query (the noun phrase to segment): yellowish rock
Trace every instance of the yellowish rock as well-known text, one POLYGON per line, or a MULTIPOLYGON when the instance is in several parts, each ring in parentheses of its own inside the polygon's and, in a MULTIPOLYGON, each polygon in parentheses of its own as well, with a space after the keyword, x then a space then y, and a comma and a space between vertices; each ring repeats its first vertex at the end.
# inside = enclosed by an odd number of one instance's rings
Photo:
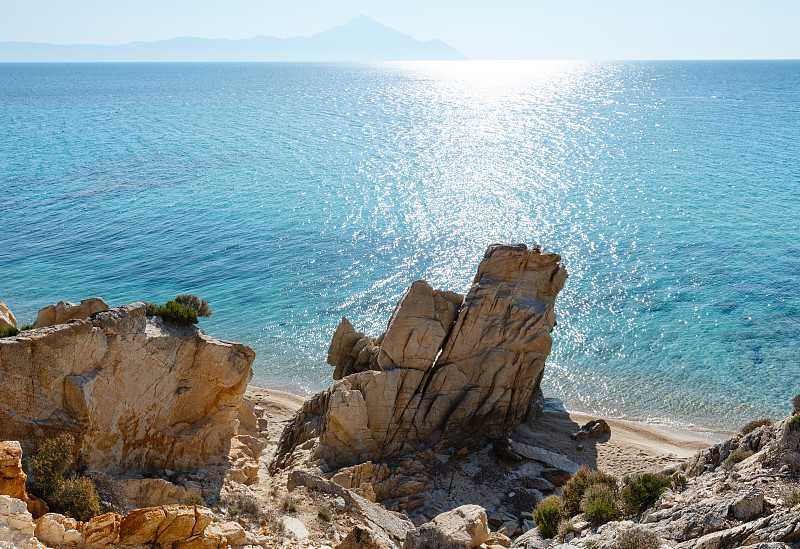
POLYGON ((4 302, 0 301, 0 330, 8 329, 12 327, 17 327, 17 321, 15 317, 8 306, 4 302))

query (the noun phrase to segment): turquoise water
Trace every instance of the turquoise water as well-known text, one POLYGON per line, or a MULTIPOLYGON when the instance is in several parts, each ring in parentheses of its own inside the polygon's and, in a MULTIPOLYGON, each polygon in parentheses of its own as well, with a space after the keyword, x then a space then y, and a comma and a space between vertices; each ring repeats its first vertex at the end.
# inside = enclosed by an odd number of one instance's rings
POLYGON ((256 349, 255 382, 294 390, 315 391, 331 382, 325 356, 330 336, 342 315, 373 334, 381 332, 398 297, 411 281, 422 277, 437 287, 465 292, 487 244, 498 241, 535 243, 562 254, 571 275, 557 302, 558 326, 545 380, 545 393, 562 398, 569 408, 659 422, 731 429, 754 417, 785 414, 800 383, 800 62, 680 62, 568 63, 546 62, 436 62, 362 65, 268 64, 0 64, 0 227, 0 297, 26 323, 46 304, 98 295, 115 305, 137 300, 164 301, 187 291, 206 297, 216 312, 200 325, 215 336, 243 341, 256 349))

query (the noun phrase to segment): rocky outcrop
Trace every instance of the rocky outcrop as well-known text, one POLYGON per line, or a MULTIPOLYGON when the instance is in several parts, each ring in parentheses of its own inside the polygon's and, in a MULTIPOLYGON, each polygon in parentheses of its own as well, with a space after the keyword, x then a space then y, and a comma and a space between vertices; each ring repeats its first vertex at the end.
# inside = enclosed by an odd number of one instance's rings
POLYGON ((43 500, 27 494, 26 489, 27 476, 22 467, 22 448, 18 441, 0 441, 0 495, 6 495, 24 502, 30 512, 35 518, 48 511, 47 507, 43 500))
POLYGON ((17 326, 17 321, 15 317, 9 308, 4 302, 0 301, 0 330, 3 330, 14 327, 15 329, 17 326))
POLYGON ((123 517, 115 513, 108 513, 93 518, 87 522, 81 522, 59 514, 48 513, 35 521, 35 536, 49 546, 62 547, 81 547, 89 549, 104 549, 114 547, 140 547, 144 546, 216 549, 228 547, 228 541, 221 532, 206 531, 213 518, 211 510, 203 507, 193 506, 168 505, 134 510, 123 517))
POLYGON ((312 461, 325 471, 370 460, 380 461, 429 447, 435 443, 498 435, 515 427, 527 418, 537 393, 552 342, 550 334, 556 323, 554 301, 568 276, 559 256, 520 246, 491 245, 487 250, 467 296, 435 290, 423 281, 414 282, 402 297, 390 319, 386 332, 374 339, 356 331, 345 318, 333 336, 328 358, 339 381, 307 402, 282 434, 273 471, 299 460, 312 461))
POLYGON ((208 337, 195 327, 178 327, 157 317, 146 317, 144 303, 135 303, 94 314, 93 318, 25 332, 13 337, 0 339, 0 375, 3 379, 3 391, 0 395, 0 438, 19 440, 26 449, 37 446, 42 440, 61 432, 70 432, 76 437, 76 451, 82 466, 116 476, 129 473, 163 471, 189 471, 203 466, 229 452, 237 426, 237 409, 252 373, 251 364, 255 355, 249 347, 208 337))
POLYGON ((66 301, 62 301, 39 310, 37 317, 34 323, 34 327, 38 328, 51 326, 68 322, 71 320, 84 320, 89 318, 92 314, 109 309, 108 305, 102 298, 95 297, 82 300, 79 305, 66 301))
POLYGON ((23 501, 6 495, 0 495, 0 549, 46 549, 48 548, 34 537, 35 528, 32 517, 23 501))

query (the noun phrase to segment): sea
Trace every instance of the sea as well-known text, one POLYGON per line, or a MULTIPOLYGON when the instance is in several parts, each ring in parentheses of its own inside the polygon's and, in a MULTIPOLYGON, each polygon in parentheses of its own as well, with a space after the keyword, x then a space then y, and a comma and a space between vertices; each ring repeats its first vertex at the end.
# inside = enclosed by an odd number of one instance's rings
POLYGON ((209 335, 245 343, 256 350, 253 383, 306 394, 330 385, 332 369, 325 361, 330 338, 342 316, 366 333, 381 334, 400 295, 414 279, 424 279, 437 288, 466 293, 487 245, 495 242, 536 244, 561 255, 570 275, 556 303, 557 325, 543 385, 545 396, 560 398, 569 410, 694 429, 734 430, 753 418, 785 416, 800 388, 800 61, 587 62, 495 62, 467 61, 369 64, 0 64, 0 297, 24 324, 34 321, 39 307, 98 295, 114 306, 142 300, 164 302, 183 292, 206 298, 214 313, 199 324, 209 335))

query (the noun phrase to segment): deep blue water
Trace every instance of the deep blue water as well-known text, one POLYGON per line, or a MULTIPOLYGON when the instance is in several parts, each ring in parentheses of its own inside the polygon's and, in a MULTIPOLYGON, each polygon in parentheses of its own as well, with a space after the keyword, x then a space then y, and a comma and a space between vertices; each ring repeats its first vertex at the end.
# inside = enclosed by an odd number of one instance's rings
POLYGON ((487 244, 498 241, 535 243, 562 254, 571 275, 557 302, 558 323, 544 389, 573 409, 709 428, 734 428, 754 417, 786 414, 800 379, 800 62, 444 62, 393 64, 0 64, 0 295, 23 323, 33 321, 38 309, 57 300, 102 296, 114 306, 136 300, 166 301, 179 293, 194 292, 209 300, 215 315, 200 324, 212 335, 246 342, 257 351, 255 382, 291 389, 315 390, 329 384, 331 369, 324 362, 329 338, 342 315, 376 336, 383 328, 399 295, 413 279, 424 278, 437 287, 465 292, 487 244))

